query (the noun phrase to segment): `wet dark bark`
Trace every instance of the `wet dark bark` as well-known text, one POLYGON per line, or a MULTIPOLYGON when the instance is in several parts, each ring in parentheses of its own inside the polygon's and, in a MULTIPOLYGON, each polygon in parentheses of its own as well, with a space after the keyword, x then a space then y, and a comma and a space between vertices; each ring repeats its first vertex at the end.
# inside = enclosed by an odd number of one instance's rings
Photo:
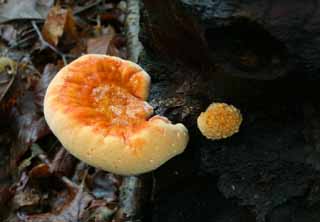
POLYGON ((147 10, 146 14, 150 21, 148 29, 152 29, 152 40, 150 44, 159 51, 184 59, 194 60, 203 63, 207 61, 212 65, 223 70, 226 74, 248 78, 259 79, 271 79, 290 74, 297 74, 300 78, 319 79, 320 39, 319 35, 320 15, 319 2, 311 0, 305 1, 290 1, 286 0, 276 1, 247 1, 225 0, 203 0, 197 1, 181 0, 173 1, 144 1, 147 10))
POLYGON ((319 209, 320 199, 319 185, 320 181, 320 110, 318 94, 320 57, 316 26, 319 21, 317 1, 262 1, 231 1, 145 0, 141 12, 141 28, 140 39, 144 47, 140 57, 140 63, 152 77, 152 84, 150 102, 155 108, 156 113, 164 115, 174 122, 182 122, 189 128, 190 142, 185 153, 169 162, 154 173, 155 183, 153 202, 153 221, 205 221, 238 222, 263 221, 278 222, 282 221, 299 222, 320 221, 319 209), (232 103, 242 111, 244 121, 239 133, 228 139, 220 141, 209 141, 200 134, 196 126, 196 117, 212 102, 222 102, 232 103))

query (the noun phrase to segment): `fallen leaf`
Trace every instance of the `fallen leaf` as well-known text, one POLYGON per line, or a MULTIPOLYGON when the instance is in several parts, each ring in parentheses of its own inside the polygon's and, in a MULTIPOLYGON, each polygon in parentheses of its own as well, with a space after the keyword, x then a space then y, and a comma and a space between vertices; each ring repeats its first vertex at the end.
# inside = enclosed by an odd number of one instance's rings
POLYGON ((13 204, 15 209, 18 209, 22 207, 36 207, 40 204, 41 196, 41 195, 36 189, 27 187, 29 188, 27 188, 22 190, 18 190, 13 198, 13 204))
POLYGON ((3 185, 5 186, 0 186, 0 220, 3 221, 4 221, 4 219, 10 211, 10 207, 9 209, 10 204, 9 203, 13 196, 14 196, 15 192, 15 190, 9 187, 11 186, 8 185, 3 185))
POLYGON ((115 47, 120 48, 125 47, 126 43, 126 38, 124 36, 117 34, 119 35, 117 35, 113 38, 112 43, 115 47))
POLYGON ((31 113, 27 113, 17 117, 14 125, 18 127, 18 138, 21 142, 25 144, 30 145, 35 142, 40 138, 41 138, 46 135, 49 134, 50 131, 47 125, 43 116, 38 115, 31 113))
POLYGON ((78 35, 81 37, 79 37, 79 41, 77 41, 73 48, 69 51, 69 55, 73 57, 73 58, 77 58, 81 56, 82 55, 87 51, 87 40, 85 36, 78 35))
POLYGON ((100 222, 104 222, 109 221, 111 220, 117 209, 116 207, 112 207, 108 206, 108 203, 104 200, 93 200, 87 210, 86 215, 84 215, 84 221, 100 222))
POLYGON ((35 101, 36 105, 42 109, 43 109, 43 102, 46 90, 50 82, 59 70, 60 67, 57 66, 53 64, 50 63, 46 65, 39 81, 36 86, 34 91, 35 101))
POLYGON ((45 18, 54 2, 54 0, 8 0, 5 4, 1 4, 0 7, 0 23, 1 23, 16 19, 43 19, 45 18))
POLYGON ((89 170, 93 169, 92 168, 88 166, 88 165, 81 161, 79 161, 76 166, 75 168, 75 172, 72 178, 72 181, 79 183, 83 180, 84 177, 88 178, 89 175, 87 175, 89 170))
POLYGON ((17 72, 17 63, 13 60, 9 58, 5 57, 0 57, 0 101, 2 100, 10 88, 15 78, 15 76, 17 72))
POLYGON ((108 50, 108 53, 107 54, 109 55, 123 58, 123 55, 122 55, 120 50, 114 45, 111 44, 108 50))
POLYGON ((55 137, 51 134, 43 116, 43 99, 49 83, 59 70, 65 65, 86 52, 114 55, 126 57, 126 44, 125 39, 121 34, 124 27, 123 20, 126 14, 126 10, 119 11, 119 0, 105 1, 99 0, 81 1, 67 0, 62 1, 44 0, 0 0, 0 13, 0 17, 7 14, 1 12, 5 6, 9 14, 17 12, 13 19, 25 17, 25 18, 38 17, 43 20, 21 21, 13 21, 0 25, 0 40, 2 40, 2 54, 14 61, 18 61, 17 75, 6 74, 13 70, 10 65, 1 66, 0 58, 0 70, 6 71, 5 75, 0 75, 3 79, 3 85, 0 84, 0 90, 14 75, 14 80, 5 93, 0 105, 0 117, 3 126, 0 130, 0 205, 5 203, 6 207, 0 206, 0 221, 13 222, 77 222, 81 221, 90 222, 101 222, 112 221, 122 204, 120 196, 120 187, 123 178, 91 167, 77 160, 61 146, 55 137), (40 144, 44 151, 35 150, 36 144, 40 144), (42 10, 47 12, 43 15, 37 11, 42 10), (54 2, 62 7, 57 6, 53 7, 54 2), (4 183, 6 187, 1 191, 4 183), (17 174, 19 168, 21 174, 17 174), (69 182, 63 182, 71 178, 69 182), (5 115, 1 116, 3 110, 5 115))
POLYGON ((59 176, 71 176, 74 172, 75 166, 76 168, 77 159, 74 157, 67 151, 62 147, 61 147, 59 151, 56 154, 51 164, 51 171, 54 175, 59 176))
POLYGON ((17 71, 17 63, 13 60, 7 57, 0 57, 0 74, 2 74, 15 75, 17 71))
POLYGON ((115 36, 115 29, 110 26, 109 26, 103 30, 103 34, 101 36, 94 38, 90 38, 87 43, 87 53, 92 54, 107 54, 108 50, 109 50, 110 44, 112 40, 115 36))
POLYGON ((28 222, 72 222, 81 221, 82 216, 85 211, 85 209, 93 199, 92 196, 85 191, 83 185, 79 186, 72 185, 68 182, 69 197, 58 209, 54 209, 51 213, 36 214, 23 216, 23 221, 28 222))
POLYGON ((19 165, 18 169, 20 172, 25 168, 31 165, 31 160, 40 154, 44 153, 43 152, 41 148, 37 144, 33 144, 31 147, 31 155, 27 158, 22 161, 19 165))
POLYGON ((29 172, 29 177, 34 179, 35 178, 42 178, 51 176, 51 173, 48 165, 44 163, 40 163, 42 164, 39 164, 32 168, 29 172))
POLYGON ((17 35, 17 30, 12 26, 14 25, 4 24, 0 26, 0 35, 2 39, 9 43, 12 42, 16 41, 17 35))
POLYGON ((101 21, 106 22, 118 22, 119 24, 123 24, 125 19, 125 12, 122 11, 122 10, 115 8, 115 9, 108 11, 105 12, 100 15, 101 21))
MULTIPOLYGON (((7 147, 10 147, 11 139, 11 135, 6 129, 0 131, 0 157, 1 155, 0 162, 0 189, 4 186, 9 185, 12 181, 12 179, 10 169, 10 160, 9 156, 10 152, 8 148, 7 150, 7 147)), ((1 204, 1 200, 0 201, 0 206, 1 204)), ((1 195, 1 191, 0 194, 1 195)))
POLYGON ((13 131, 18 134, 15 134, 16 139, 13 143, 10 149, 10 159, 11 157, 10 165, 12 170, 14 170, 20 162, 22 157, 31 146, 35 142, 39 139, 50 133, 50 131, 47 125, 43 116, 37 116, 38 114, 27 113, 16 117, 12 125, 13 131))
POLYGON ((97 170, 93 175, 88 175, 87 178, 87 183, 92 193, 95 197, 99 199, 103 199, 109 203, 113 202, 117 202, 117 198, 119 190, 120 182, 121 184, 120 178, 110 173, 101 170, 97 170))
POLYGON ((127 58, 127 51, 125 47, 124 48, 125 42, 125 38, 121 36, 117 35, 113 38, 110 44, 110 46, 107 53, 109 55, 115 56, 123 58, 127 58))
MULTIPOLYGON (((0 36, 9 47, 9 51, 10 51, 14 48, 19 48, 19 49, 32 47, 38 38, 36 32, 33 28, 31 24, 32 23, 26 22, 23 23, 19 22, 12 21, 4 24, 0 24, 0 36)), ((26 51, 25 54, 27 53, 26 51)))
POLYGON ((59 42, 59 39, 64 35, 65 35, 72 39, 76 39, 77 37, 77 33, 75 23, 73 17, 73 16, 70 10, 64 9, 59 6, 54 6, 50 11, 47 17, 44 25, 42 31, 43 36, 46 41, 51 44, 55 46, 57 46, 59 42))
POLYGON ((13 188, 12 190, 9 186, 1 186, 0 189, 0 207, 7 203, 13 196, 14 194, 13 188))
POLYGON ((18 165, 21 160, 21 158, 30 147, 34 143, 39 139, 50 133, 50 131, 43 116, 43 112, 41 108, 36 105, 35 100, 34 90, 38 82, 39 78, 32 73, 26 72, 28 73, 19 72, 14 83, 14 86, 12 86, 12 91, 15 91, 17 96, 15 105, 10 111, 10 126, 12 131, 15 138, 12 145, 10 150, 11 166, 14 169, 18 165))

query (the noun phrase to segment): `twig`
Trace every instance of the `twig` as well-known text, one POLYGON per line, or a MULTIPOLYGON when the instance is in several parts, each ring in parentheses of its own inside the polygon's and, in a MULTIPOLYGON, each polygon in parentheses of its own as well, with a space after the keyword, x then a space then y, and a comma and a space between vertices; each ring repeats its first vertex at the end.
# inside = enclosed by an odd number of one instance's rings
POLYGON ((11 44, 9 42, 10 46, 10 49, 20 46, 21 47, 23 47, 23 44, 31 42, 29 41, 31 40, 36 36, 29 35, 31 36, 27 36, 27 37, 17 41, 16 42, 11 44))
POLYGON ((35 21, 31 21, 32 25, 36 32, 42 45, 43 45, 49 48, 61 57, 64 63, 64 65, 68 65, 67 64, 66 56, 61 52, 45 40, 44 39, 35 21))
POLYGON ((140 22, 140 10, 139 1, 135 0, 127 0, 127 17, 125 22, 125 26, 127 39, 127 44, 129 55, 129 60, 133 61, 134 62, 138 62, 138 59, 143 47, 140 41, 139 42, 140 22))
POLYGON ((85 11, 101 3, 103 1, 101 0, 97 0, 97 1, 87 5, 78 9, 74 11, 73 15, 76 15, 85 11))
MULTIPOLYGON (((8 80, 10 81, 6 83, 8 83, 5 87, 5 88, 3 92, 0 96, 0 101, 2 101, 2 100, 8 91, 12 84, 15 78, 15 75, 12 75, 10 80, 8 80)), ((4 84, 6 82, 1 82, 0 84, 4 84)))

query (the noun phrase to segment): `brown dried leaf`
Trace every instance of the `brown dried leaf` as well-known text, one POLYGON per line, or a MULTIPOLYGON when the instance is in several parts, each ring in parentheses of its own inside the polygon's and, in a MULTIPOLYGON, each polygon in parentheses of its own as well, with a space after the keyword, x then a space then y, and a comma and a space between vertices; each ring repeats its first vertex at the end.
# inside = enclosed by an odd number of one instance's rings
POLYGON ((13 207, 16 209, 18 209, 22 207, 36 207, 40 204, 41 196, 40 191, 39 193, 36 189, 27 187, 27 189, 19 190, 16 193, 13 199, 13 207))
MULTIPOLYGON (((12 177, 11 177, 9 156, 10 152, 7 148, 10 146, 11 138, 10 139, 11 135, 6 129, 3 129, 3 132, 1 129, 0 134, 0 157, 1 155, 0 164, 0 191, 3 186, 10 184, 12 177)), ((0 192, 0 206, 1 204, 1 190, 0 192)))
POLYGON ((60 67, 57 66, 53 64, 50 63, 45 66, 45 67, 41 77, 34 91, 35 97, 35 101, 38 107, 39 106, 42 110, 43 108, 43 102, 45 93, 48 86, 50 82, 56 74, 58 71, 60 67))
POLYGON ((78 35, 81 37, 79 37, 79 41, 77 41, 74 47, 69 51, 69 55, 70 55, 74 58, 80 57, 84 53, 87 51, 87 41, 86 37, 78 35))
POLYGON ((23 155, 31 146, 34 143, 39 139, 50 133, 50 131, 47 125, 42 113, 42 109, 36 105, 35 100, 34 89, 38 82, 39 78, 33 72, 21 70, 17 76, 12 88, 11 92, 16 96, 16 101, 15 106, 12 107, 10 111, 11 118, 10 121, 10 126, 13 132, 15 138, 14 139, 12 146, 10 150, 11 166, 14 169, 17 165, 21 159, 23 155))
POLYGON ((39 178, 48 177, 52 174, 51 173, 48 165, 44 163, 40 163, 42 164, 39 164, 32 168, 29 172, 29 177, 32 178, 39 178))
POLYGON ((125 19, 125 12, 122 11, 122 10, 115 8, 115 9, 108 11, 105 12, 100 15, 101 19, 101 21, 106 22, 118 22, 119 24, 123 24, 125 19))
POLYGON ((76 39, 77 37, 77 32, 73 16, 70 10, 64 9, 59 6, 54 6, 50 11, 47 17, 44 25, 42 31, 43 36, 46 41, 51 44, 55 46, 57 46, 59 42, 59 39, 64 35, 65 35, 72 39, 76 39))
POLYGON ((9 199, 11 199, 11 198, 14 194, 14 190, 12 189, 8 186, 1 186, 0 189, 0 207, 5 204, 6 204, 9 199))
POLYGON ((87 45, 87 53, 92 54, 103 54, 105 55, 107 53, 110 41, 110 36, 108 36, 104 35, 104 36, 89 39, 87 45))
POLYGON ((113 56, 121 57, 122 58, 126 58, 123 56, 125 56, 115 45, 111 44, 108 50, 107 54, 113 56))
POLYGON ((21 156, 25 153, 26 150, 30 148, 31 145, 39 139, 50 133, 50 131, 43 116, 36 113, 29 112, 20 115, 16 114, 17 115, 13 121, 12 125, 17 137, 17 139, 14 143, 11 149, 12 149, 11 157, 17 157, 11 160, 15 162, 13 166, 15 165, 16 161, 19 161, 21 156))
POLYGON ((107 28, 103 30, 103 34, 101 36, 94 38, 89 39, 87 43, 87 53, 96 54, 107 54, 108 50, 109 50, 110 44, 112 40, 115 36, 115 29, 110 26, 107 27, 107 28))
POLYGON ((84 191, 82 185, 79 187, 69 184, 69 198, 59 209, 55 209, 53 212, 49 213, 37 214, 25 216, 22 221, 29 222, 73 222, 80 221, 85 209, 93 199, 91 195, 84 191))
POLYGON ((74 172, 75 167, 77 162, 77 159, 74 157, 67 151, 62 147, 61 147, 59 151, 56 154, 52 162, 51 167, 51 171, 54 175, 59 176, 71 176, 74 172))
POLYGON ((108 203, 104 200, 93 200, 87 210, 85 215, 84 216, 84 221, 97 222, 103 222, 110 221, 115 213, 117 209, 116 207, 112 206, 108 206, 108 203))

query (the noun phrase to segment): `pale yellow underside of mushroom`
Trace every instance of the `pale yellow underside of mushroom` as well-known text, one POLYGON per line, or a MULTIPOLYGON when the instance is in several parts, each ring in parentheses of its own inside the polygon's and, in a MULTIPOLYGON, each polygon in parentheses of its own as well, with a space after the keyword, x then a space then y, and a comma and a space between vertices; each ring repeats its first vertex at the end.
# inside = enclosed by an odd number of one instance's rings
POLYGON ((98 55, 86 55, 81 57, 64 68, 57 74, 50 84, 47 90, 44 102, 44 112, 45 118, 50 128, 54 134, 68 151, 81 160, 95 167, 98 167, 113 173, 123 175, 131 175, 144 173, 155 169, 173 157, 183 152, 188 142, 188 132, 185 126, 181 124, 172 124, 168 121, 162 118, 153 118, 146 122, 145 127, 134 133, 126 140, 118 136, 112 135, 105 135, 96 130, 91 126, 80 121, 64 111, 57 100, 56 89, 65 83, 65 76, 69 68, 82 63, 91 56, 95 59, 107 59, 124 63, 131 68, 136 69, 135 75, 140 75, 144 80, 143 87, 132 93, 141 98, 146 99, 148 94, 150 79, 149 75, 145 72, 137 65, 129 61, 124 60, 115 57, 98 55))

